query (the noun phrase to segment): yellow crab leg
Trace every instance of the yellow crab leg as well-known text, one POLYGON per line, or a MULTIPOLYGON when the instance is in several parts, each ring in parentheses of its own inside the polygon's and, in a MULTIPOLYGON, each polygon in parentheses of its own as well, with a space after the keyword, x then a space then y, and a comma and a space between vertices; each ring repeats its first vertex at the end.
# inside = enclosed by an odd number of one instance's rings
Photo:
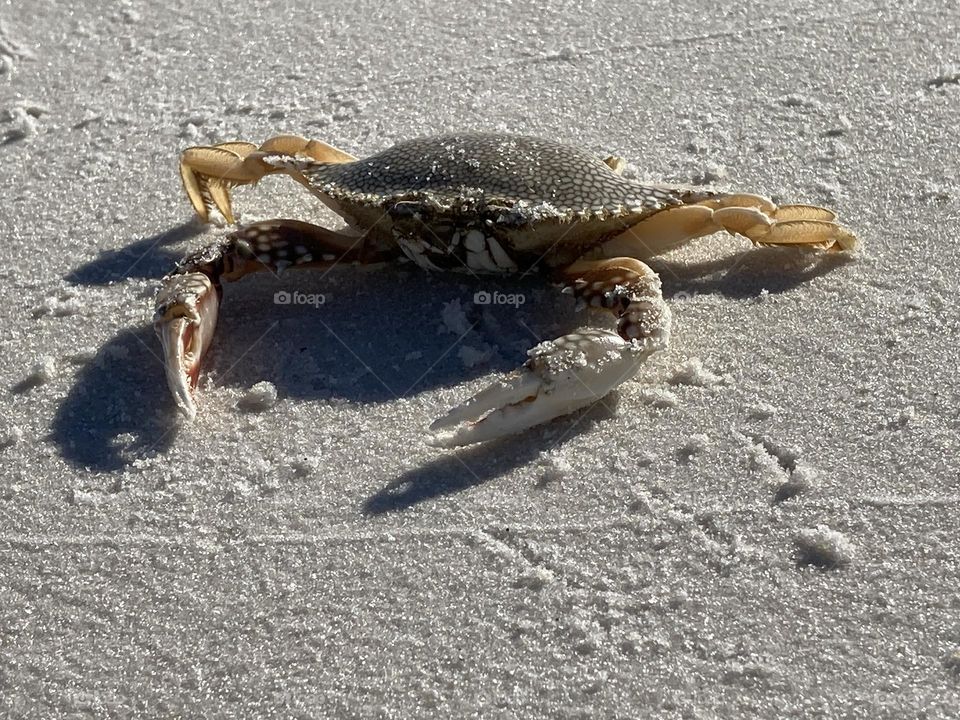
POLYGON ((688 204, 668 208, 649 215, 603 244, 603 254, 609 257, 624 255, 646 258, 666 252, 696 238, 724 230, 732 234, 740 234, 760 246, 779 245, 805 246, 834 252, 856 250, 859 244, 855 236, 836 221, 836 216, 832 211, 816 206, 797 204, 778 206, 765 197, 747 194, 720 194, 688 204))
POLYGON ((245 142, 231 142, 210 146, 189 147, 181 153, 180 173, 185 191, 198 216, 205 222, 209 221, 209 212, 214 206, 230 224, 235 222, 229 193, 230 189, 238 185, 255 183, 265 176, 277 172, 287 172, 284 168, 264 162, 263 157, 270 155, 303 156, 320 162, 333 163, 353 162, 357 159, 352 155, 320 141, 307 139, 296 136, 277 136, 268 140, 260 146, 245 142))

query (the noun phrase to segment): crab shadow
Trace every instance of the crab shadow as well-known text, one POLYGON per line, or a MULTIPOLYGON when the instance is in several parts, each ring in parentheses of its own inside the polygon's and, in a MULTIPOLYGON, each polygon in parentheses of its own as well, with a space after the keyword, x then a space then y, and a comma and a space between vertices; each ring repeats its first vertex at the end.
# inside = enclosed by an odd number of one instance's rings
POLYGON ((679 295, 719 295, 733 299, 748 299, 758 297, 765 293, 777 294, 789 291, 851 262, 852 258, 844 253, 811 253, 788 248, 763 247, 748 250, 742 253, 700 262, 685 262, 662 258, 654 259, 651 264, 661 277, 664 295, 667 299, 679 295))
POLYGON ((417 269, 386 267, 372 272, 342 268, 327 274, 286 272, 280 279, 265 273, 226 289, 217 339, 204 367, 216 385, 245 389, 264 379, 274 384, 280 397, 316 400, 345 400, 359 404, 391 402, 432 388, 455 385, 494 371, 511 371, 525 360, 525 351, 542 340, 565 332, 564 320, 573 320, 572 302, 538 278, 510 280, 429 275, 417 269))
POLYGON ((364 515, 373 516, 402 511, 426 501, 461 492, 504 475, 514 468, 534 460, 543 448, 538 440, 542 435, 533 430, 513 437, 447 453, 421 467, 412 469, 397 477, 367 499, 363 506, 364 515))
POLYGON ((447 452, 424 465, 406 471, 368 498, 362 508, 368 517, 405 510, 423 502, 460 492, 503 476, 513 469, 537 459, 544 450, 556 448, 585 432, 596 422, 610 419, 615 411, 619 396, 615 391, 604 400, 578 413, 563 417, 519 434, 482 444, 447 452))
MULTIPOLYGON (((341 267, 327 274, 288 272, 281 279, 265 273, 226 288, 217 338, 205 366, 215 384, 243 388, 268 379, 283 397, 309 399, 340 399, 360 403, 388 402, 437 387, 454 386, 491 372, 513 370, 526 359, 526 351, 537 343, 563 334, 580 325, 612 322, 612 318, 574 311, 574 302, 540 277, 508 278, 432 275, 408 266, 365 271, 341 267)), ((776 249, 758 249, 744 254, 698 264, 661 262, 660 271, 666 298, 681 293, 718 294, 741 299, 788 291, 848 261, 840 255, 799 255, 776 249)))
MULTIPOLYGON (((436 388, 458 385, 492 373, 511 371, 523 362, 528 348, 591 321, 585 313, 573 313, 573 301, 537 277, 499 279, 427 274, 410 267, 389 267, 376 270, 340 268, 328 273, 289 272, 278 278, 266 273, 226 286, 217 335, 203 366, 209 385, 244 390, 265 379, 274 384, 281 399, 345 401, 363 404, 390 402, 436 388)), ((119 333, 82 367, 54 419, 51 436, 68 462, 105 473, 122 471, 138 459, 169 450, 177 434, 179 418, 166 387, 159 346, 152 328, 147 326, 119 333)), ((549 437, 563 432, 562 441, 587 427, 575 415, 519 436, 443 455, 421 467, 405 472, 367 500, 364 511, 374 515, 406 508, 434 497, 454 493, 495 478, 526 462, 555 441, 549 437)), ((823 255, 818 262, 784 268, 784 255, 757 249, 748 255, 701 264, 659 263, 665 295, 683 291, 745 297, 786 291, 841 264, 844 258, 823 255)), ((105 282, 146 270, 150 276, 167 271, 170 261, 156 248, 196 235, 195 223, 189 223, 143 240, 140 263, 131 262, 138 254, 107 255, 73 273, 76 282, 105 282)))
MULTIPOLYGON (((162 452, 171 446, 177 431, 174 405, 165 386, 159 346, 152 328, 146 326, 122 332, 103 345, 94 357, 83 364, 68 395, 60 405, 52 423, 50 438, 60 449, 62 456, 74 465, 102 472, 121 471, 137 459, 154 452, 162 452)), ((156 234, 139 238, 121 249, 101 252, 96 258, 76 268, 64 277, 66 281, 80 285, 105 285, 126 279, 160 277, 171 269, 182 253, 168 247, 191 239, 206 231, 201 223, 192 219, 156 234)))
MULTIPOLYGON (((207 384, 244 390, 265 379, 275 385, 279 396, 296 400, 344 400, 362 405, 394 401, 441 385, 454 385, 488 373, 512 369, 523 361, 526 349, 539 342, 538 331, 550 337, 562 332, 563 306, 569 316, 573 301, 552 291, 537 278, 526 278, 501 286, 488 279, 436 278, 420 271, 387 268, 366 272, 344 267, 328 274, 289 272, 278 278, 266 273, 226 286, 215 340, 203 363, 207 384), (495 303, 493 292, 508 292, 495 303)), ((176 436, 181 421, 167 389, 159 342, 151 326, 119 332, 82 366, 54 418, 50 436, 67 462, 96 471, 118 473, 139 459, 168 450, 176 436)), ((200 389, 201 413, 205 388, 200 389)))
POLYGON ((122 332, 100 348, 96 355, 82 366, 68 395, 60 405, 52 423, 50 438, 60 449, 61 455, 69 462, 94 471, 107 472, 121 471, 137 459, 166 450, 172 445, 177 433, 174 404, 166 389, 155 334, 150 326, 122 332))
POLYGON ((65 278, 69 282, 81 285, 106 285, 114 282, 132 278, 144 279, 161 277, 172 269, 177 261, 182 257, 182 253, 167 247, 192 239, 206 231, 205 226, 194 218, 160 233, 140 238, 117 250, 103 251, 95 258, 70 272, 65 278))

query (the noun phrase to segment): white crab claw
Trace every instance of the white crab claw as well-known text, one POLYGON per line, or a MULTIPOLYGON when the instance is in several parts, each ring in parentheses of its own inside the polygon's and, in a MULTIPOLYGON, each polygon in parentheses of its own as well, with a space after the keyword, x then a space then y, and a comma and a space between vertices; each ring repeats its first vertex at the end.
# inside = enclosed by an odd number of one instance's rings
POLYGON ((218 294, 209 278, 201 273, 189 273, 170 277, 158 295, 154 325, 163 347, 164 363, 167 382, 177 406, 190 421, 196 416, 196 405, 192 395, 199 377, 200 363, 211 342, 216 326, 219 302, 218 294))
POLYGON ((651 353, 665 346, 666 334, 654 339, 626 341, 614 332, 593 328, 583 328, 555 340, 542 343, 528 351, 530 358, 521 368, 483 390, 433 423, 427 442, 434 446, 451 448, 494 439, 513 434, 595 403, 620 384, 634 376, 651 353))

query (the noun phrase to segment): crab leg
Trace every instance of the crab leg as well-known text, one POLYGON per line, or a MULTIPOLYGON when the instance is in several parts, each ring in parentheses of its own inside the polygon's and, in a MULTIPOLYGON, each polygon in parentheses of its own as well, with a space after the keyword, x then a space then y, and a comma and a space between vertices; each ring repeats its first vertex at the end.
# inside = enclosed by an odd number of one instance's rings
POLYGON ((598 402, 609 392, 636 374, 650 354, 668 346, 671 314, 662 297, 659 278, 648 266, 631 257, 594 261, 578 261, 563 271, 560 280, 577 299, 590 307, 607 309, 618 318, 617 332, 594 328, 584 328, 554 340, 539 344, 528 352, 529 359, 521 368, 483 390, 433 423, 429 443, 436 446, 455 447, 510 435, 598 402))
POLYGON ((763 196, 747 194, 714 194, 687 204, 663 210, 638 222, 604 244, 603 253, 607 256, 629 255, 646 258, 666 252, 696 238, 724 230, 732 234, 740 234, 760 246, 789 245, 820 249, 834 252, 856 250, 859 242, 851 232, 836 222, 836 216, 832 211, 816 206, 798 204, 778 206, 763 196))
POLYGON ((184 188, 198 216, 205 222, 209 221, 209 211, 215 207, 230 224, 235 223, 229 191, 235 186, 255 183, 265 176, 277 172, 287 172, 291 174, 289 169, 271 164, 264 160, 272 155, 304 157, 323 163, 340 163, 356 161, 356 157, 320 141, 307 139, 296 136, 278 136, 268 140, 260 146, 245 142, 231 142, 210 146, 200 146, 188 148, 181 153, 180 172, 184 188))
POLYGON ((370 263, 382 260, 381 253, 366 248, 363 238, 334 232, 318 226, 292 220, 272 220, 257 223, 238 229, 225 238, 187 257, 174 272, 164 278, 156 299, 154 325, 162 343, 167 381, 179 409, 191 420, 197 414, 193 394, 198 381, 201 362, 212 341, 216 325, 222 291, 220 282, 236 280, 253 272, 270 271, 278 274, 288 268, 323 267, 339 263, 370 263))

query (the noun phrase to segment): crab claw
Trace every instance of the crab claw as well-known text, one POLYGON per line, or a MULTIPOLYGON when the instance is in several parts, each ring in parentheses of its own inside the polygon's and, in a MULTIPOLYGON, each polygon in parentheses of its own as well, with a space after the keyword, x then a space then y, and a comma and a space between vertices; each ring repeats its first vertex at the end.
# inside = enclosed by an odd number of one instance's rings
POLYGON ((529 359, 521 368, 483 390, 433 423, 430 428, 433 433, 427 440, 429 445, 451 448, 494 439, 513 434, 595 403, 620 384, 634 376, 650 354, 666 345, 667 336, 627 341, 615 332, 593 328, 582 328, 572 333, 540 344, 528 351, 529 359))
POLYGON ((167 280, 157 298, 154 326, 160 338, 163 347, 165 371, 167 382, 178 407, 190 421, 195 417, 197 409, 192 395, 198 380, 201 361, 211 342, 216 325, 219 303, 219 292, 209 277, 202 273, 186 273, 173 276, 167 280))

